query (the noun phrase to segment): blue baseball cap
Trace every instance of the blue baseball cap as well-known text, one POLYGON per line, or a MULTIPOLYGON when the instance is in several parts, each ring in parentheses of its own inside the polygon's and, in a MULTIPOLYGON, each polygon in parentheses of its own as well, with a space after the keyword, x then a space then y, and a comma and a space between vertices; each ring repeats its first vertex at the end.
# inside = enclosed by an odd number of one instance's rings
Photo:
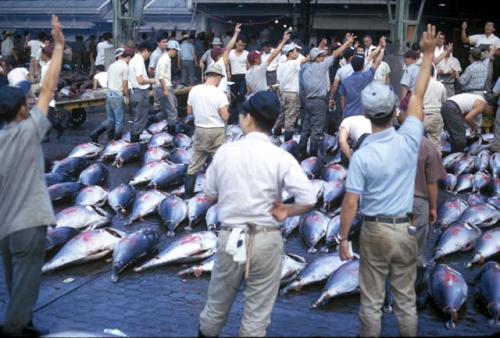
POLYGON ((259 91, 246 100, 243 105, 243 111, 248 113, 257 120, 259 120, 268 123, 274 123, 277 119, 280 113, 280 102, 277 96, 274 92, 268 91, 259 91))
POLYGON ((29 92, 31 88, 31 82, 26 80, 24 80, 19 82, 13 87, 16 87, 20 89, 21 89, 25 96, 26 95, 29 93, 29 92))
POLYGON ((26 94, 22 89, 18 87, 10 86, 7 85, 0 87, 0 121, 9 122, 14 119, 21 105, 26 104, 26 94))
POLYGON ((362 90, 361 95, 361 99, 364 110, 367 117, 375 120, 383 118, 393 114, 396 101, 396 95, 388 85, 382 83, 377 81, 373 81, 366 87, 362 90))

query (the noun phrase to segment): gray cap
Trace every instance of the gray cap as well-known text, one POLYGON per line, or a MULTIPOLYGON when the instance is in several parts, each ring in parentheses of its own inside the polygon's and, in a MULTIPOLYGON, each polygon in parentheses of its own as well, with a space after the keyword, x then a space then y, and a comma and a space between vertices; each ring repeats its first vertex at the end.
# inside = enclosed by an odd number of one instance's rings
POLYGON ((167 49, 174 49, 178 51, 181 51, 180 46, 178 42, 174 40, 169 40, 171 41, 168 41, 167 45, 167 49))
POLYGON ((225 76, 222 68, 220 64, 214 63, 213 63, 209 65, 205 71, 205 75, 210 74, 215 74, 219 75, 223 77, 225 76))
POLYGON ((377 81, 373 81, 366 87, 362 90, 361 95, 361 99, 364 110, 367 117, 375 120, 383 118, 393 114, 394 109, 396 102, 396 95, 388 85, 382 83, 377 81))
POLYGON ((123 55, 123 54, 125 50, 124 48, 118 48, 116 49, 114 54, 115 58, 117 58, 123 55))
POLYGON ((310 50, 309 55, 311 60, 315 60, 318 56, 326 53, 321 49, 316 47, 310 50))
POLYGON ((214 37, 211 43, 213 45, 219 45, 221 46, 223 44, 221 39, 218 37, 214 37))

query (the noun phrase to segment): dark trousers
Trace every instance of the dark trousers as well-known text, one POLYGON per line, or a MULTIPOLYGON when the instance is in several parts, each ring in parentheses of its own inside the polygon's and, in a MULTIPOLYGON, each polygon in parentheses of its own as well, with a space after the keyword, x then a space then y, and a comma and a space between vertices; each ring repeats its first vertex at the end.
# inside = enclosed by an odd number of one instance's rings
POLYGON ((9 299, 5 313, 5 317, 3 330, 3 334, 20 335, 32 318, 32 309, 36 302, 38 296, 41 279, 41 269, 44 263, 46 242, 46 226, 41 226, 15 232, 0 241, 0 248, 3 258, 4 270, 6 286, 9 299))
POLYGON ((149 106, 149 89, 142 89, 134 88, 131 97, 131 107, 132 113, 134 117, 133 124, 131 130, 131 135, 140 135, 145 128, 147 124, 148 120, 149 106))
POLYGON ((326 98, 307 98, 305 101, 305 109, 303 119, 299 150, 300 152, 305 153, 309 136, 310 138, 310 155, 315 156, 323 135, 325 127, 327 107, 327 102, 326 98))
POLYGON ((459 152, 463 151, 466 145, 466 135, 465 120, 458 106, 455 102, 448 100, 442 105, 441 109, 441 113, 443 120, 445 129, 448 131, 450 137, 451 149, 452 152, 459 152))
POLYGON ((245 74, 235 74, 231 76, 231 81, 235 83, 231 87, 231 109, 229 121, 228 120, 229 124, 233 124, 238 123, 239 119, 239 114, 243 101, 244 103, 246 92, 246 85, 245 74))

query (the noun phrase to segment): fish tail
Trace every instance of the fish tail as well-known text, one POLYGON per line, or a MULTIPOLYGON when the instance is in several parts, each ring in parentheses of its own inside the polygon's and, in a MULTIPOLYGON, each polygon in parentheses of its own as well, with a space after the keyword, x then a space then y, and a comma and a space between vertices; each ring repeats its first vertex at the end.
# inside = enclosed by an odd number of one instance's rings
POLYGON ((318 251, 314 246, 310 248, 309 248, 307 252, 313 254, 317 252, 318 251))
POLYGON ((117 273, 113 271, 111 277, 111 282, 115 283, 118 282, 119 276, 118 278, 118 273, 117 273))
POLYGON ((168 237, 173 237, 175 236, 175 232, 173 230, 169 230, 166 235, 168 237))

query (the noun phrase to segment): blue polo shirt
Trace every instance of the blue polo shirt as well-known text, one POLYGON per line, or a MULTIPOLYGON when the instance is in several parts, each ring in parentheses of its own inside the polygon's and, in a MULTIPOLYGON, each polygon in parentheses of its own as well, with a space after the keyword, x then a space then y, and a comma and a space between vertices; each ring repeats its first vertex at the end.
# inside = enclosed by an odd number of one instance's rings
POLYGON ((409 116, 397 132, 393 127, 367 137, 358 151, 354 152, 349 165, 346 186, 347 191, 361 196, 360 213, 366 216, 404 216, 412 210, 417 161, 420 143, 423 133, 423 125, 421 121, 414 117, 409 116))
POLYGON ((376 70, 374 68, 370 68, 367 72, 355 72, 344 80, 341 84, 339 91, 340 95, 345 97, 346 104, 343 113, 343 117, 344 119, 351 116, 364 115, 364 110, 361 101, 361 91, 369 84, 373 81, 375 74, 376 70))

